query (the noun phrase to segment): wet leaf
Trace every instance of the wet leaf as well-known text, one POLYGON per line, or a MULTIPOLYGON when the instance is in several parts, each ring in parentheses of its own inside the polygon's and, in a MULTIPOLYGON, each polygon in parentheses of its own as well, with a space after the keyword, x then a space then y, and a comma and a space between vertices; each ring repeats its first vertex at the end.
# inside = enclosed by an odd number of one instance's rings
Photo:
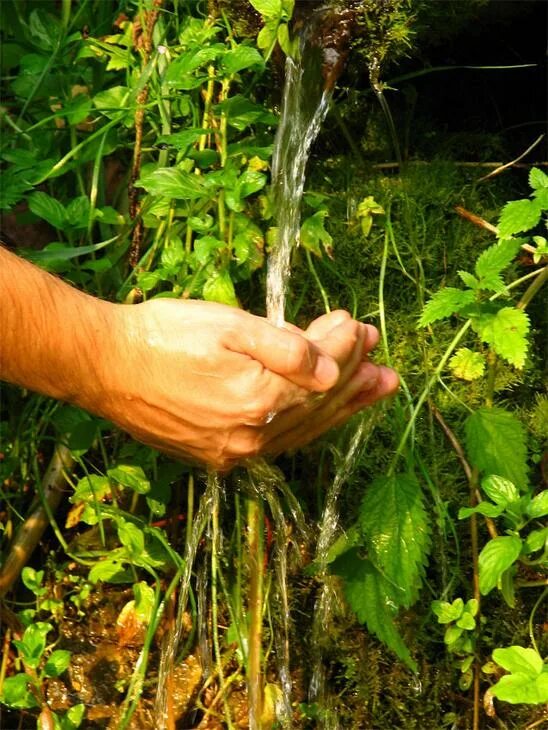
POLYGON ((322 245, 329 252, 331 251, 332 237, 325 228, 325 220, 328 215, 328 211, 324 209, 318 211, 304 221, 300 230, 300 243, 307 249, 318 256, 322 256, 322 245))
POLYGON ((225 53, 222 60, 222 66, 227 73, 232 75, 248 68, 264 68, 264 60, 262 56, 255 47, 243 45, 239 45, 225 53))
POLYGON ((70 663, 71 656, 71 652, 66 650, 56 650, 51 654, 46 663, 44 668, 44 672, 47 677, 58 677, 67 669, 70 663))
POLYGON ((140 179, 134 184, 138 187, 142 187, 150 194, 185 200, 193 200, 198 199, 206 195, 203 179, 178 168, 159 168, 150 173, 142 175, 140 179))
POLYGON ((233 283, 228 272, 226 271, 219 272, 215 271, 207 280, 204 285, 203 294, 205 300, 217 302, 231 306, 239 306, 233 283))

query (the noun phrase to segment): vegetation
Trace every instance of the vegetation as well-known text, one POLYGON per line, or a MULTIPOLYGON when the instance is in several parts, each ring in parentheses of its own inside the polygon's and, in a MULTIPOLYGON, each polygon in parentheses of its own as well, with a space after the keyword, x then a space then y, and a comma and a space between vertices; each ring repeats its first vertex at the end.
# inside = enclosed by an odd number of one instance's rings
MULTIPOLYGON (((170 727, 246 727, 249 707, 260 708, 259 726, 269 728, 290 714, 295 727, 410 728, 540 727, 548 694, 541 606, 546 597, 547 505, 545 445, 548 404, 541 392, 542 333, 547 321, 539 296, 547 277, 548 176, 540 165, 478 181, 478 168, 444 160, 373 167, 380 150, 405 149, 387 109, 383 71, 421 39, 430 12, 437 29, 438 3, 393 1, 358 8, 358 29, 371 25, 371 44, 358 32, 353 59, 383 62, 357 93, 359 104, 370 104, 369 82, 382 102, 358 137, 352 123, 352 94, 339 100, 323 142, 332 151, 333 123, 352 149, 315 160, 310 167, 299 247, 294 254, 288 319, 301 324, 325 310, 343 307, 382 331, 378 357, 401 373, 402 389, 395 401, 360 417, 301 452, 227 476, 219 493, 215 479, 138 444, 104 421, 75 408, 6 386, 2 388, 0 495, 2 657, 0 667, 0 726, 49 728, 156 727, 153 708, 166 637, 180 618, 179 660, 167 669, 170 727), (324 556, 317 553, 316 541, 335 479, 344 479, 338 505, 340 528, 324 556), (292 706, 283 710, 285 602, 290 608, 289 636, 292 706), (50 524, 46 532, 27 537, 33 523, 50 524)), ((294 52, 291 0, 251 0, 237 20, 224 2, 202 4, 148 0, 14 1, 0 4, 4 84, 0 199, 6 241, 21 255, 94 295, 129 304, 153 297, 202 298, 264 313, 265 254, 276 239, 268 185, 283 52, 294 52)), ((473 14, 484 2, 465 2, 461 10, 473 14)))

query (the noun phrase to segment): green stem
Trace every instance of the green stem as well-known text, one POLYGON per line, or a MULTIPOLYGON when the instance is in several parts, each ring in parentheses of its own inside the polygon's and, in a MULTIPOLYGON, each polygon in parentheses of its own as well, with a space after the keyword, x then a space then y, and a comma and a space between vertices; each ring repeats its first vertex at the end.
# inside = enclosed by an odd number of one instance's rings
POLYGON ((525 310, 531 301, 548 279, 548 265, 537 272, 538 276, 531 284, 525 292, 516 306, 519 309, 525 310))
POLYGON ((262 630, 263 585, 264 572, 262 539, 263 507, 259 499, 251 498, 248 502, 247 528, 248 532, 249 564, 250 583, 249 588, 249 611, 250 615, 248 665, 247 670, 248 676, 249 726, 250 730, 259 730, 262 713, 262 687, 261 664, 262 630))
POLYGON ((313 263, 309 250, 305 248, 305 252, 309 268, 317 285, 321 295, 326 313, 331 312, 331 309, 327 293, 318 275, 313 263))

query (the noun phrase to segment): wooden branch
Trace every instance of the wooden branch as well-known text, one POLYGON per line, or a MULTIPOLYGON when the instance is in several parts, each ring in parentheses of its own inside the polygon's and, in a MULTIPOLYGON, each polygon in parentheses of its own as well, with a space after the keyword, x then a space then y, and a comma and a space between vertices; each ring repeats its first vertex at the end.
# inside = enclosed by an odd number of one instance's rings
POLYGON ((479 178, 478 182, 484 181, 496 176, 503 172, 505 170, 511 167, 516 165, 544 139, 546 133, 542 133, 523 153, 513 160, 509 162, 498 167, 491 172, 484 176, 479 178))
POLYGON ((477 226, 489 231, 490 232, 498 236, 498 230, 496 227, 477 215, 467 210, 461 206, 454 206, 455 212, 461 217, 477 226))
POLYGON ((71 469, 74 463, 73 458, 67 446, 58 443, 56 447, 43 479, 42 485, 43 497, 48 507, 40 500, 35 501, 29 515, 19 529, 11 544, 10 549, 5 561, 0 570, 0 599, 4 596, 11 588, 28 562, 49 524, 48 511, 52 513, 56 511, 63 496, 63 489, 65 482, 65 471, 71 469))
MULTIPOLYGON (((458 167, 483 168, 497 168, 505 164, 500 161, 474 162, 462 161, 454 161, 453 164, 458 167)), ((401 167, 401 163, 394 161, 389 162, 372 164, 372 169, 379 170, 385 170, 395 169, 401 167)), ((544 161, 538 161, 529 163, 514 163, 513 167, 523 169, 527 169, 533 167, 548 167, 548 162, 544 161)), ((418 165, 426 165, 435 164, 435 161, 423 160, 409 160, 404 163, 405 166, 418 165)))

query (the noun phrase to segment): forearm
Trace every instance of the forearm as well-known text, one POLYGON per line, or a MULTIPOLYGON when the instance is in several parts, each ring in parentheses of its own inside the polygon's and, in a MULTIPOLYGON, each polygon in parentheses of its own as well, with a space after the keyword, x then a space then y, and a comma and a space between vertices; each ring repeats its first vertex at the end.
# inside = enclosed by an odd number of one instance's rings
POLYGON ((45 395, 89 407, 96 400, 105 369, 110 365, 102 359, 102 341, 106 335, 111 335, 110 318, 115 305, 100 301, 77 290, 55 277, 14 255, 0 246, 0 379, 13 383, 45 395))

